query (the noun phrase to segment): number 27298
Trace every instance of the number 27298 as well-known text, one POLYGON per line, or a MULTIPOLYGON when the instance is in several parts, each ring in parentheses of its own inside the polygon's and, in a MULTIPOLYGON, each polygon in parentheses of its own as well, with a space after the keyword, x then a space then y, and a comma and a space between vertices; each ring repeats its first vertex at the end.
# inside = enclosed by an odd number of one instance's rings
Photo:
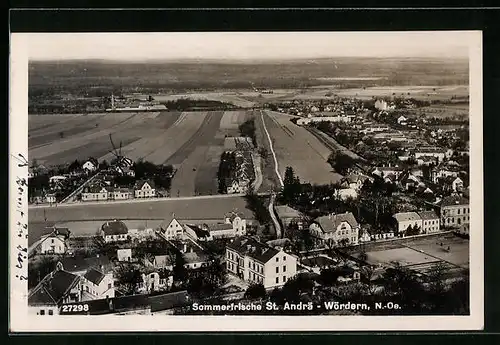
POLYGON ((65 313, 80 312, 84 312, 89 311, 89 305, 87 304, 81 304, 77 305, 66 305, 62 306, 62 312, 65 313))

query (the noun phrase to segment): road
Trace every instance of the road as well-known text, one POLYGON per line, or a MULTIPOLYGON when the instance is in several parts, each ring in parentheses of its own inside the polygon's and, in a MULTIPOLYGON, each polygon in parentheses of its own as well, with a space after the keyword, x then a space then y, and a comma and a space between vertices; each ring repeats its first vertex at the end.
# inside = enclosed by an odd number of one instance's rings
POLYGON ((274 208, 275 194, 272 194, 270 200, 268 208, 269 213, 274 224, 276 232, 276 237, 277 239, 281 239, 282 238, 282 234, 281 227, 277 218, 276 217, 274 210, 274 208))
POLYGON ((264 113, 261 109, 260 111, 261 115, 261 119, 263 126, 264 130, 268 140, 271 153, 273 157, 274 163, 274 169, 280 183, 280 186, 283 187, 284 185, 283 180, 279 172, 279 167, 278 162, 273 146, 271 138, 266 126, 264 119, 264 113))
POLYGON ((255 193, 257 193, 262 184, 263 180, 263 178, 261 168, 261 158, 258 154, 252 153, 252 158, 255 175, 255 178, 252 184, 252 188, 255 193))
MULTIPOLYGON (((218 194, 214 195, 194 196, 178 197, 148 198, 138 199, 140 198, 135 198, 124 200, 96 201, 82 202, 78 202, 53 205, 29 205, 28 209, 48 209, 70 207, 79 207, 87 205, 105 205, 128 204, 135 204, 152 202, 159 201, 159 202, 164 201, 174 200, 185 201, 193 200, 214 199, 220 199, 236 197, 243 197, 246 195, 243 193, 236 193, 232 194, 218 194)), ((257 194, 260 196, 267 196, 271 194, 268 192, 261 192, 257 194)))

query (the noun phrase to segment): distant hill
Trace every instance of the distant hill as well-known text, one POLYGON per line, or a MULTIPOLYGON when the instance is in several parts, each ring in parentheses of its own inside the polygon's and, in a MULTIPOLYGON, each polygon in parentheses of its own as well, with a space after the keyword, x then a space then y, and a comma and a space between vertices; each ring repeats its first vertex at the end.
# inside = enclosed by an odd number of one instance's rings
POLYGON ((132 62, 97 60, 78 60, 29 62, 29 81, 30 91, 41 88, 54 87, 67 90, 89 87, 137 87, 185 89, 249 88, 251 82, 258 86, 273 88, 288 88, 318 85, 327 83, 316 78, 364 77, 375 76, 387 78, 365 86, 410 85, 437 85, 468 84, 468 60, 446 60, 431 58, 342 58, 305 59, 280 61, 276 60, 266 61, 201 60, 179 61, 162 61, 132 62))

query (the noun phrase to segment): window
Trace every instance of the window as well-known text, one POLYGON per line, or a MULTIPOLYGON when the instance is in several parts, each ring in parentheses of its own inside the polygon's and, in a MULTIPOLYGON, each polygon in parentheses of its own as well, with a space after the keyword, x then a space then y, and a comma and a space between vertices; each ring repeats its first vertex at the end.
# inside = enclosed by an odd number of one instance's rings
POLYGON ((463 211, 464 215, 466 212, 466 208, 464 208, 463 211))
POLYGON ((283 256, 283 261, 286 261, 286 256, 283 256))
POLYGON ((43 309, 40 310, 40 315, 45 315, 45 310, 43 309))
POLYGON ((54 243, 54 239, 53 240, 52 238, 51 243, 54 243))
POLYGON ((276 257, 276 262, 278 262, 279 261, 279 257, 276 257))
POLYGON ((283 266, 283 272, 286 272, 286 266, 283 266))
POLYGON ((276 283, 279 283, 279 277, 276 277, 276 283))
POLYGON ((276 273, 279 273, 279 267, 276 267, 276 273))
POLYGON ((53 310, 51 309, 49 309, 48 312, 49 315, 53 315, 53 310))
POLYGON ((460 209, 457 209, 457 214, 460 214, 460 209))
POLYGON ((283 276, 283 282, 286 282, 287 279, 286 276, 283 276))
POLYGON ((108 289, 112 288, 112 283, 108 283, 108 289))

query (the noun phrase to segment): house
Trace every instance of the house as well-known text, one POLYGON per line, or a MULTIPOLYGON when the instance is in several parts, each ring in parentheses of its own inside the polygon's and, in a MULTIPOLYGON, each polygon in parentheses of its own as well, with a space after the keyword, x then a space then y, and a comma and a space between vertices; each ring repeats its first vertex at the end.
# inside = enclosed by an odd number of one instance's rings
POLYGON ((133 198, 133 193, 130 189, 126 188, 114 188, 112 189, 111 198, 113 200, 125 200, 133 198))
POLYGON ((35 190, 30 196, 30 202, 35 204, 39 204, 44 202, 45 200, 45 192, 40 190, 35 190))
POLYGON ((360 226, 354 216, 350 211, 342 214, 331 214, 317 218, 313 221, 309 228, 312 235, 318 239, 318 242, 335 246, 346 245, 358 245, 359 231, 360 226))
POLYGON ((59 228, 55 226, 53 227, 46 228, 46 234, 42 235, 40 241, 35 250, 42 254, 63 254, 67 252, 68 246, 67 242, 70 236, 70 232, 68 228, 59 228))
POLYGON ((358 193, 355 189, 349 188, 343 188, 341 189, 336 189, 334 193, 334 197, 344 201, 350 199, 357 199, 358 197, 358 193))
POLYGON ((367 242, 372 240, 371 235, 366 229, 360 229, 359 234, 359 242, 367 242))
POLYGON ((146 274, 142 273, 142 283, 139 288, 139 292, 144 293, 149 293, 168 289, 172 286, 173 282, 173 275, 168 272, 164 270, 159 271, 161 272, 153 272, 146 274))
POLYGON ((132 249, 130 248, 126 248, 122 249, 117 249, 117 258, 119 262, 128 262, 132 261, 132 249))
POLYGON ((87 172, 92 172, 97 170, 99 166, 99 165, 98 161, 94 158, 90 158, 82 165, 82 169, 86 171, 87 172))
POLYGON ((210 262, 209 256, 200 251, 194 251, 192 247, 190 247, 189 251, 185 251, 187 250, 185 248, 183 252, 183 257, 185 261, 184 267, 190 269, 196 269, 204 267, 210 262))
POLYGON ((359 174, 354 173, 350 173, 350 174, 342 179, 341 179, 340 183, 342 187, 349 188, 359 192, 363 186, 366 180, 371 180, 366 176, 359 174))
POLYGON ((235 236, 241 236, 246 234, 246 229, 247 223, 245 219, 244 220, 243 215, 236 212, 230 212, 224 216, 224 222, 227 224, 231 224, 235 233, 235 236))
POLYGON ((160 230, 167 239, 171 239, 178 238, 182 237, 183 233, 183 226, 175 219, 175 215, 173 213, 172 216, 168 218, 167 218, 160 224, 159 228, 160 230))
POLYGON ((439 218, 435 212, 433 211, 419 211, 418 214, 422 220, 422 233, 426 234, 438 232, 440 231, 440 222, 439 218))
POLYGON ((402 116, 398 117, 397 122, 399 125, 405 125, 407 124, 407 120, 408 120, 405 116, 401 115, 402 116))
POLYGON ((135 177, 135 172, 131 167, 125 166, 115 166, 115 172, 119 174, 119 175, 126 176, 135 177))
POLYGON ((185 224, 184 227, 184 233, 187 237, 191 237, 193 239, 197 241, 212 241, 213 239, 210 234, 210 232, 208 229, 208 225, 205 224, 200 227, 200 226, 192 224, 185 224))
POLYGON ((113 266, 108 257, 97 254, 97 255, 92 257, 74 256, 65 256, 60 258, 60 262, 64 270, 71 273, 78 275, 82 275, 86 273, 90 268, 95 268, 102 272, 106 273, 111 271, 113 266))
POLYGON ((446 165, 442 165, 438 167, 435 167, 431 172, 431 176, 432 180, 434 183, 438 183, 439 179, 441 179, 447 177, 458 177, 460 171, 460 167, 446 165))
POLYGON ((101 228, 101 232, 103 236, 106 243, 114 242, 127 241, 128 239, 128 229, 126 225, 122 221, 118 220, 112 220, 114 221, 109 221, 103 224, 101 228))
POLYGON ((444 160, 445 156, 445 150, 441 148, 435 147, 421 147, 415 151, 415 158, 418 160, 419 157, 428 156, 434 157, 439 161, 437 162, 441 162, 444 160))
POLYGON ((299 230, 302 230, 304 225, 304 215, 300 212, 286 205, 281 205, 279 206, 274 206, 275 211, 278 219, 281 223, 281 226, 286 229, 293 223, 296 224, 299 230))
POLYGON ((155 255, 153 259, 153 266, 157 269, 163 269, 172 270, 173 268, 174 263, 175 259, 172 257, 168 255, 155 255))
POLYGON ((95 268, 90 268, 84 275, 81 283, 82 295, 82 300, 90 300, 106 298, 111 298, 115 297, 115 292, 113 274, 111 273, 105 274, 101 271, 95 268))
POLYGON ((56 197, 56 193, 52 191, 50 191, 50 192, 46 194, 46 201, 51 204, 56 203, 57 201, 56 197))
POLYGON ((45 276, 35 288, 28 293, 28 306, 29 314, 36 315, 55 315, 59 314, 59 307, 64 303, 79 302, 81 299, 81 284, 79 276, 66 271, 65 271, 60 263, 58 263, 55 270, 45 276))
POLYGON ((407 191, 414 190, 415 190, 420 183, 420 179, 419 178, 408 171, 408 172, 403 173, 400 177, 398 182, 401 187, 402 188, 407 191))
POLYGON ((110 199, 111 194, 113 193, 113 189, 111 187, 101 186, 97 185, 99 184, 95 184, 89 187, 85 187, 84 190, 81 195, 82 199, 82 201, 104 201, 110 199))
POLYGON ((237 236, 237 234, 232 224, 228 223, 216 223, 218 224, 213 224, 209 226, 205 226, 201 228, 209 232, 209 237, 213 239, 220 238, 231 238, 237 236))
POLYGON ((441 226, 445 228, 458 228, 464 224, 468 224, 470 220, 470 215, 469 200, 463 197, 456 195, 451 195, 440 200, 437 204, 440 208, 440 212, 441 226))
POLYGON ((49 183, 50 185, 54 185, 58 183, 60 183, 66 180, 68 178, 65 176, 56 175, 49 178, 49 183))
POLYGON ((249 181, 247 180, 241 180, 236 178, 230 179, 232 178, 228 178, 227 180, 226 178, 226 187, 227 185, 226 193, 229 194, 237 194, 246 193, 248 190, 249 185, 249 181))
POLYGON ((391 174, 395 176, 396 180, 399 176, 399 175, 403 173, 403 169, 400 167, 394 166, 396 167, 384 166, 382 167, 377 167, 372 171, 372 175, 373 174, 383 178, 391 174))
POLYGON ((268 289, 284 285, 288 279, 296 275, 297 271, 297 258, 283 251, 271 247, 250 237, 244 236, 234 240, 226 245, 226 269, 249 283, 262 283, 266 289, 268 289))
POLYGON ((410 226, 414 228, 416 227, 420 229, 422 229, 422 219, 417 212, 403 212, 401 213, 397 213, 392 216, 396 220, 397 224, 397 233, 403 233, 407 231, 410 226))
POLYGON ((417 158, 416 157, 417 164, 420 166, 429 166, 434 165, 438 163, 438 159, 436 157, 432 156, 421 156, 417 158))
POLYGON ((443 190, 451 192, 459 192, 463 191, 464 184, 462 179, 460 179, 460 177, 457 177, 449 176, 442 179, 443 183, 444 183, 443 190))
POLYGON ((155 197, 156 195, 154 182, 149 180, 139 180, 141 181, 137 181, 134 187, 134 191, 136 199, 137 198, 146 198, 155 197))

